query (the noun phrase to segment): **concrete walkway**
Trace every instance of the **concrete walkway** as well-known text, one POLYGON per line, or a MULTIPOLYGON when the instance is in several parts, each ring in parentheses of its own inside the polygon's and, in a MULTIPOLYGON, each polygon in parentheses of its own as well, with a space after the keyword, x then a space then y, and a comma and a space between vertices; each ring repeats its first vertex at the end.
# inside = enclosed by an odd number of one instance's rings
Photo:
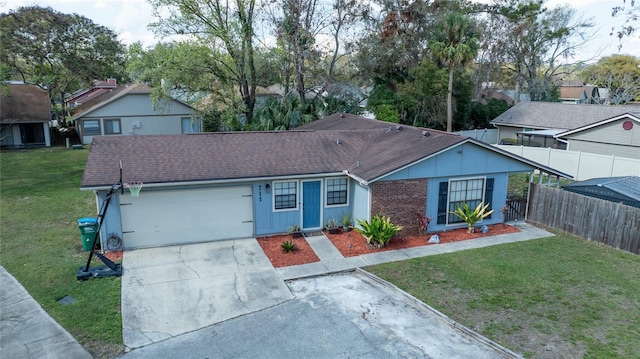
POLYGON ((373 253, 344 258, 325 235, 306 237, 307 241, 319 258, 320 262, 288 267, 278 268, 277 271, 284 280, 289 280, 329 274, 378 264, 447 253, 496 245, 554 236, 554 234, 526 223, 518 222, 517 227, 522 231, 515 233, 510 233, 457 242, 430 245, 373 253))
POLYGON ((20 283, 0 265, 0 286, 2 290, 0 297, 0 358, 24 359, 39 358, 51 358, 78 359, 91 358, 90 354, 64 329, 44 311, 38 303, 34 300, 20 283))

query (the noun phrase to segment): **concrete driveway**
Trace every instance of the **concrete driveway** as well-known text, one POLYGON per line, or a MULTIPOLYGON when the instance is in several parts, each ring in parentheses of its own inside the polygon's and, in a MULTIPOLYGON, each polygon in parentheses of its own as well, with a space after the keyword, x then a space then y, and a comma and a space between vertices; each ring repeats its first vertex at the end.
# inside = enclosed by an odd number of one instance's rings
POLYGON ((173 337, 252 312, 268 308, 294 298, 280 276, 276 272, 255 239, 246 239, 126 251, 123 260, 122 295, 123 342, 127 348, 136 348, 173 337))
POLYGON ((134 350, 121 357, 126 359, 167 358, 282 358, 467 358, 486 359, 519 357, 513 353, 453 322, 396 288, 362 273, 346 273, 290 281, 289 285, 296 298, 278 305, 158 343, 134 350))

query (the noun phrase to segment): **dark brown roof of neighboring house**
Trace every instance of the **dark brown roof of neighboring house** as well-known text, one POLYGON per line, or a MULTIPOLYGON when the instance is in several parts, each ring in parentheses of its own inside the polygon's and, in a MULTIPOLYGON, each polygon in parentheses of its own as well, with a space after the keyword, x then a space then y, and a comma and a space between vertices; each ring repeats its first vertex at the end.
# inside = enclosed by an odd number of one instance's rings
POLYGON ((626 113, 640 115, 640 108, 628 106, 612 106, 589 104, 569 104, 546 102, 520 102, 512 107, 502 114, 494 119, 491 123, 498 126, 507 126, 540 129, 573 129, 626 113))
POLYGON ((423 135, 423 129, 404 126, 399 131, 394 127, 389 131, 387 124, 383 127, 352 130, 301 130, 274 132, 237 132, 155 136, 113 136, 95 137, 87 163, 81 186, 85 188, 104 187, 117 182, 119 174, 119 160, 123 162, 123 182, 142 181, 146 183, 167 183, 199 181, 225 181, 264 177, 269 178, 293 175, 306 175, 349 172, 353 176, 368 181, 373 180, 466 140, 466 137, 429 130, 429 137, 423 135))
POLYGON ((298 127, 295 129, 304 130, 353 130, 357 129, 361 130, 366 129, 382 128, 386 129, 389 125, 394 127, 398 124, 380 121, 346 113, 336 113, 325 117, 321 120, 315 121, 298 127))
POLYGON ((27 122, 47 122, 51 120, 51 104, 48 92, 35 85, 25 84, 13 84, 9 85, 4 85, 0 92, 0 119, 2 123, 27 122))
POLYGON ((73 109, 71 115, 72 113, 73 120, 79 118, 86 114, 107 104, 127 94, 149 94, 152 92, 152 88, 143 84, 127 84, 125 85, 121 85, 114 89, 109 90, 101 95, 81 104, 73 109))

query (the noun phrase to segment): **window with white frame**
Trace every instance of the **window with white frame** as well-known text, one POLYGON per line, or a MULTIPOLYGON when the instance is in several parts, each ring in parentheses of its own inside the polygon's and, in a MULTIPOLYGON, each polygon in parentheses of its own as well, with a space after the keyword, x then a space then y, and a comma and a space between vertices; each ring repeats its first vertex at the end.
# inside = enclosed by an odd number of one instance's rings
POLYGON ((273 182, 274 204, 274 210, 282 210, 293 209, 297 208, 297 181, 284 181, 282 182, 273 182))
POLYGON ((121 124, 120 119, 106 119, 104 120, 105 130, 105 134, 108 135, 117 134, 121 134, 121 124))
POLYGON ((326 179, 326 206, 339 205, 344 205, 348 203, 348 178, 338 178, 334 179, 326 179))
POLYGON ((99 120, 86 120, 84 121, 83 122, 83 127, 84 131, 83 135, 88 136, 101 135, 100 122, 99 120))
MULTIPOLYGON (((469 207, 474 208, 481 202, 483 201, 484 185, 484 178, 475 178, 473 179, 458 180, 450 181, 449 188, 449 192, 448 211, 454 211, 458 207, 462 207, 464 201, 469 207)), ((463 222, 458 216, 451 214, 448 222, 450 223, 463 222)))

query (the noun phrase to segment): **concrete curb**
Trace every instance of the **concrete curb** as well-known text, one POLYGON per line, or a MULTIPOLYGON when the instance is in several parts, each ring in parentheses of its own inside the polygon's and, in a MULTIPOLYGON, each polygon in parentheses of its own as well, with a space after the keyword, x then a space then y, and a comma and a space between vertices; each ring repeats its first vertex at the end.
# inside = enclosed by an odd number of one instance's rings
POLYGON ((458 322, 452 319, 408 293, 394 285, 373 274, 358 268, 354 271, 362 280, 374 283, 382 286, 389 290, 394 292, 403 297, 410 302, 414 304, 415 307, 421 310, 435 314, 437 318, 448 324, 448 325, 464 334, 473 338, 481 342, 485 345, 497 351, 506 358, 519 359, 524 359, 524 357, 497 343, 487 338, 458 322))

